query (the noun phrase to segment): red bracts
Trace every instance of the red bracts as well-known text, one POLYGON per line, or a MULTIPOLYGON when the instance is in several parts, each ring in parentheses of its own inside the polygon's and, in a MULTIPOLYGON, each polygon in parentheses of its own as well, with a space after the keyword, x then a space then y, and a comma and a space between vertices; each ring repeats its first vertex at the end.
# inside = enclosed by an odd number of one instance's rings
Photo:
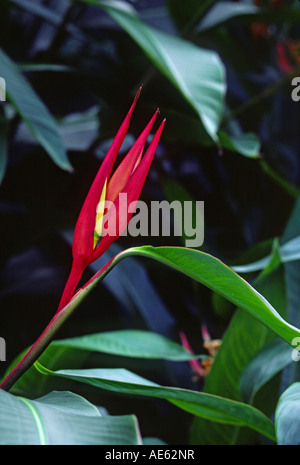
POLYGON ((166 120, 161 123, 150 144, 145 154, 143 155, 145 145, 158 113, 158 109, 119 166, 111 176, 111 174, 115 160, 117 156, 128 129, 131 117, 140 93, 140 88, 132 105, 116 135, 109 150, 102 163, 85 200, 77 221, 74 233, 72 250, 73 260, 71 272, 61 299, 58 310, 62 309, 71 299, 84 270, 88 265, 98 259, 123 232, 127 226, 133 213, 127 209, 121 209, 119 203, 119 194, 127 194, 127 206, 138 200, 152 161, 166 120), (116 225, 113 231, 103 233, 104 220, 110 221, 116 225))

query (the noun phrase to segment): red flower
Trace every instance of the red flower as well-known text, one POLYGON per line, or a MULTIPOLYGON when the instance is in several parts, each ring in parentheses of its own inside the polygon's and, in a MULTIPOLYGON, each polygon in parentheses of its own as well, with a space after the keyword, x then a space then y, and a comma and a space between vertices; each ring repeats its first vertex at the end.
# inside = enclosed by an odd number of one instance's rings
POLYGON ((163 119, 144 156, 142 156, 147 139, 157 116, 158 110, 154 114, 150 121, 112 176, 111 172, 117 155, 127 132, 132 114, 141 90, 140 88, 129 111, 118 131, 107 154, 104 159, 88 193, 80 213, 75 227, 72 250, 73 260, 71 271, 58 308, 59 312, 71 299, 84 269, 91 263, 98 259, 123 232, 127 226, 133 213, 129 213, 134 209, 121 210, 119 203, 119 194, 127 194, 127 205, 133 204, 138 200, 157 147, 165 123, 163 119), (103 224, 104 205, 108 212, 108 216, 116 223, 115 233, 101 235, 103 224), (109 208, 112 204, 114 208, 109 208))
POLYGON ((291 72, 293 68, 289 61, 287 54, 287 51, 284 43, 278 42, 276 45, 276 51, 278 63, 279 67, 283 73, 287 73, 291 72))

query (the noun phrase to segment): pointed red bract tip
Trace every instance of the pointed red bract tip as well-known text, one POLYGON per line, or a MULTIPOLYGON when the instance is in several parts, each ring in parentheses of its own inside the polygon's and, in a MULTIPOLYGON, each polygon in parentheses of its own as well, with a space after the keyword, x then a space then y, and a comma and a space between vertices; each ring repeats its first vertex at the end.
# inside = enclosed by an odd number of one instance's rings
POLYGON ((141 91, 141 86, 136 94, 133 102, 114 139, 104 159, 92 184, 85 200, 77 221, 75 228, 72 251, 73 251, 73 259, 79 258, 81 260, 87 261, 92 254, 94 249, 93 242, 94 242, 93 238, 95 222, 95 213, 105 182, 109 177, 114 163, 126 135, 130 122, 133 111, 135 107, 141 91))
POLYGON ((149 122, 136 141, 126 156, 120 164, 114 173, 111 177, 108 184, 106 196, 106 201, 114 202, 117 197, 126 184, 129 178, 138 165, 142 156, 143 150, 158 113, 158 111, 156 111, 149 122))

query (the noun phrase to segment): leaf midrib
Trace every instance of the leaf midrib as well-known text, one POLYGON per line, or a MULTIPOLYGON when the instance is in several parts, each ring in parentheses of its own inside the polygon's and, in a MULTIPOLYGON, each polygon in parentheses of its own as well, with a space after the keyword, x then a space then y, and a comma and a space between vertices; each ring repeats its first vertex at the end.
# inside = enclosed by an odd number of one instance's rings
POLYGON ((47 445, 46 438, 46 433, 43 422, 41 418, 41 416, 36 406, 29 400, 23 397, 19 397, 20 402, 21 401, 27 406, 31 413, 33 418, 36 425, 39 442, 40 445, 47 445))

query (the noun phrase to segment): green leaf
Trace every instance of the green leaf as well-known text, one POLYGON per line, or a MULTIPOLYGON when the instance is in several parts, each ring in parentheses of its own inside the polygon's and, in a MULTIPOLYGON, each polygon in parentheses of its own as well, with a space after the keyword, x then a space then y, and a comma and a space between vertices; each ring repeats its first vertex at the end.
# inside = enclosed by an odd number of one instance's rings
MULTIPOLYGON (((53 378, 43 377, 33 364, 14 384, 10 390, 11 393, 18 395, 33 397, 40 397, 54 390, 67 390, 70 386, 66 384, 63 380, 53 380, 53 378)), ((83 366, 89 354, 87 351, 79 350, 72 348, 61 346, 54 341, 47 347, 38 359, 40 363, 52 369, 58 369, 67 366, 70 368, 78 368, 83 366)), ((15 358, 7 369, 3 377, 3 379, 9 374, 23 356, 27 353, 28 348, 15 358)))
POLYGON ((147 396, 164 399, 174 404, 178 407, 194 415, 199 416, 219 422, 243 426, 248 426, 274 440, 273 423, 258 410, 248 405, 220 397, 189 390, 161 386, 124 369, 95 369, 73 370, 60 370, 53 372, 42 366, 36 361, 36 366, 43 374, 68 378, 100 388, 123 394, 138 395, 147 396))
POLYGON ((160 31, 146 25, 141 21, 133 9, 123 2, 112 0, 108 1, 82 0, 81 1, 104 9, 132 38, 139 45, 150 60, 158 69, 179 91, 198 115, 206 131, 214 141, 218 140, 217 133, 223 110, 226 87, 225 82, 225 73, 223 63, 215 52, 203 49, 187 41, 160 31))
MULTIPOLYGON (((300 236, 298 236, 282 244, 279 248, 282 262, 286 263, 300 260, 300 236)), ((270 259, 271 255, 268 255, 254 262, 250 263, 233 266, 234 271, 241 273, 248 273, 263 270, 267 265, 270 259)))
MULTIPOLYGON (((268 328, 262 325, 247 312, 237 309, 222 338, 222 342, 206 380, 204 387, 205 392, 227 397, 240 401, 244 400, 241 393, 240 381, 245 368, 259 350, 267 344, 275 336, 268 328), (230 366, 230 370, 223 368, 230 366)), ((269 301, 275 303, 281 315, 286 315, 286 293, 283 268, 276 241, 272 256, 265 270, 254 283, 256 289, 260 290, 269 301)), ((256 439, 250 433, 243 435, 237 428, 227 427, 221 427, 215 424, 207 425, 200 418, 193 423, 192 436, 203 444, 254 444, 256 439)), ((269 414, 273 412, 278 393, 277 386, 272 385, 272 393, 263 393, 265 397, 261 403, 260 409, 269 414)))
POLYGON ((242 154, 247 157, 252 158, 258 158, 260 150, 260 143, 256 135, 252 133, 243 133, 236 135, 230 135, 222 131, 218 132, 220 142, 223 147, 236 152, 242 154))
POLYGON ((254 397, 258 390, 270 380, 278 373, 291 363, 292 363, 292 349, 286 342, 279 339, 275 339, 269 343, 269 344, 259 351, 246 367, 242 374, 240 383, 241 387, 241 394, 244 401, 248 403, 253 403, 254 397))
POLYGON ((264 325, 290 344, 292 344, 294 339, 300 336, 300 331, 295 327, 286 322, 264 297, 248 283, 218 259, 206 253, 191 249, 176 247, 160 247, 156 248, 148 246, 128 249, 120 253, 108 263, 84 286, 78 291, 74 297, 61 313, 63 319, 59 318, 51 328, 59 327, 62 323, 86 297, 96 284, 106 276, 108 272, 112 269, 124 258, 135 255, 154 259, 161 263, 170 267, 203 284, 213 291, 219 294, 231 302, 239 308, 246 311, 264 325))
POLYGON ((284 391, 279 400, 275 415, 275 424, 277 441, 278 445, 300 445, 300 437, 299 433, 300 423, 300 383, 296 382, 284 391))
POLYGON ((282 241, 286 249, 287 260, 285 260, 285 269, 287 286, 289 297, 289 313, 290 319, 295 325, 300 325, 299 307, 300 291, 299 287, 300 277, 300 195, 298 197, 284 233, 283 236, 282 241))
POLYGON ((45 105, 40 99, 27 80, 23 76, 15 64, 1 48, 0 51, 0 57, 1 75, 6 81, 7 98, 12 104, 25 123, 28 127, 35 138, 43 147, 55 163, 63 169, 71 171, 72 167, 69 162, 57 127, 55 121, 45 105))
POLYGON ((255 289, 247 282, 221 261, 215 257, 206 253, 196 250, 178 247, 156 247, 146 246, 129 249, 119 255, 119 259, 129 255, 138 255, 154 259, 178 271, 203 284, 214 292, 216 292, 240 308, 247 311, 254 317, 290 344, 294 338, 300 335, 300 330, 285 321, 267 300, 255 289))
POLYGON ((209 11, 200 23, 197 28, 197 32, 202 32, 220 25, 232 19, 236 18, 240 18, 246 16, 252 17, 259 12, 259 8, 253 5, 245 3, 238 3, 231 1, 220 1, 215 4, 209 11))
POLYGON ((168 445, 165 442, 158 438, 152 437, 145 437, 147 438, 143 438, 143 445, 158 445, 156 446, 163 445, 168 445))
POLYGON ((81 350, 100 352, 121 356, 151 359, 161 359, 177 361, 187 361, 198 357, 205 358, 205 355, 196 355, 190 353, 180 345, 158 334, 149 331, 139 330, 121 330, 94 334, 55 341, 51 345, 58 349, 63 348, 73 348, 81 350))
MULTIPOLYGON (((168 123, 167 125, 167 129, 164 135, 164 140, 171 141, 172 143, 176 143, 180 142, 181 146, 184 144, 198 144, 202 146, 211 146, 211 139, 208 135, 196 114, 191 115, 170 106, 164 105, 163 109, 168 123)), ((250 158, 258 158, 260 151, 260 142, 255 134, 251 133, 243 133, 241 129, 237 130, 232 128, 233 124, 230 126, 219 130, 217 134, 220 142, 221 146, 231 151, 236 152, 250 158)))
MULTIPOLYGON (((192 354, 180 345, 158 334, 149 331, 137 330, 121 330, 117 331, 106 332, 65 339, 55 340, 50 344, 39 358, 39 362, 52 370, 67 366, 70 368, 79 368, 86 360, 91 352, 96 353, 104 353, 122 357, 128 357, 140 359, 149 359, 179 361, 187 361, 193 359, 199 358, 203 359, 208 358, 206 354, 200 355, 192 354)), ((58 381, 51 378, 42 377, 33 364, 15 384, 12 389, 12 393, 39 396, 53 389, 61 388, 66 389, 65 383, 61 383, 57 385, 58 381)), ((21 354, 11 365, 5 373, 8 374, 23 354, 21 354)))
POLYGON ((281 24, 292 23, 299 23, 300 13, 298 8, 293 6, 289 7, 272 8, 268 7, 259 8, 246 2, 220 1, 214 5, 196 28, 199 33, 205 33, 214 28, 217 27, 223 26, 234 21, 240 25, 242 21, 250 23, 254 21, 268 24, 277 23, 281 24))
POLYGON ((0 389, 0 444, 5 445, 119 445, 140 445, 139 433, 135 417, 131 416, 102 416, 96 407, 78 395, 70 392, 53 392, 39 399, 31 400, 24 397, 17 397, 0 389))

